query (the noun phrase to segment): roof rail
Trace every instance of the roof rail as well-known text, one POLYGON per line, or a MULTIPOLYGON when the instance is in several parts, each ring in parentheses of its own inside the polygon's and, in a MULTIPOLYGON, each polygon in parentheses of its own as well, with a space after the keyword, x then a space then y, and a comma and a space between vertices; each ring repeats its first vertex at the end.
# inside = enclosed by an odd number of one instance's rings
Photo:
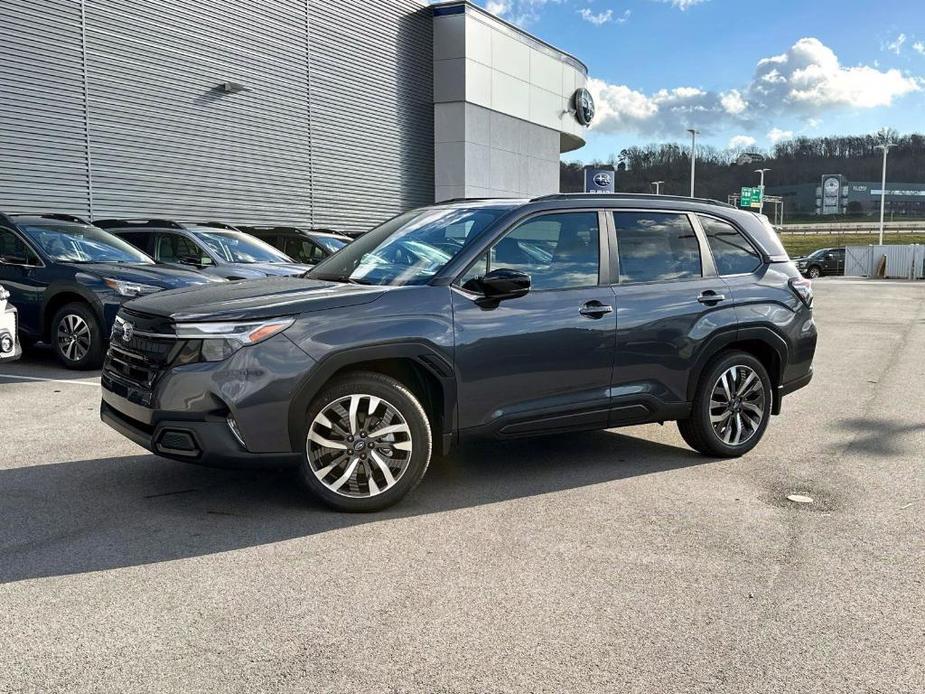
POLYGON ((673 195, 658 195, 647 193, 620 193, 563 193, 546 195, 533 198, 531 202, 550 200, 585 199, 637 200, 666 200, 692 202, 736 209, 734 205, 713 199, 673 195))
POLYGON ((15 213, 8 215, 10 218, 21 217, 37 217, 45 219, 50 219, 70 222, 82 224, 91 224, 86 219, 75 215, 60 213, 15 213))
POLYGON ((207 221, 205 222, 185 222, 180 224, 192 226, 196 226, 212 228, 234 231, 238 231, 241 228, 227 223, 216 221, 207 221))
POLYGON ((157 228, 184 229, 183 225, 175 221, 163 219, 100 219, 94 220, 93 224, 103 229, 118 228, 130 228, 134 227, 145 228, 157 228))
POLYGON ((297 231, 303 228, 292 225, 279 225, 269 224, 267 225, 242 225, 237 228, 243 231, 297 231))

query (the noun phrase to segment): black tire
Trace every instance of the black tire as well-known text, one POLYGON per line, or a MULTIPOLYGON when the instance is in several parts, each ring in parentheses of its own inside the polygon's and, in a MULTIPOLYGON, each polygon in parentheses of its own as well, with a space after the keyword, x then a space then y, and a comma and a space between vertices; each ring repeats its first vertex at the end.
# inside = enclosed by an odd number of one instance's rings
MULTIPOLYGON (((395 504, 419 484, 430 463, 432 451, 432 432, 427 414, 414 394, 398 380, 382 374, 373 372, 356 372, 337 379, 326 385, 310 405, 306 413, 305 448, 299 470, 302 481, 311 492, 326 504, 338 510, 349 512, 370 512, 380 510, 395 504), (348 496, 331 489, 316 475, 309 454, 311 429, 319 414, 332 404, 341 399, 360 394, 380 399, 387 405, 395 409, 405 421, 409 430, 408 437, 413 447, 407 465, 391 486, 374 495, 362 496, 348 496)), ((329 474, 335 477, 348 466, 344 465, 329 474)), ((347 457, 353 459, 355 452, 350 451, 347 457)), ((368 466, 375 469, 370 459, 368 466)))
MULTIPOLYGON (((760 361, 751 354, 740 351, 730 351, 722 353, 713 359, 704 370, 697 387, 690 418, 677 422, 682 437, 690 447, 707 456, 729 458, 740 457, 756 446, 763 436, 769 422, 772 402, 772 385, 766 369, 760 361), (742 366, 752 370, 761 382, 763 401, 761 405, 761 421, 747 439, 738 444, 734 443, 735 437, 730 435, 731 442, 724 441, 714 428, 711 418, 711 400, 715 386, 719 388, 719 380, 730 368, 742 366)), ((740 404, 737 412, 742 412, 740 404)), ((759 406, 752 402, 753 408, 759 406)))
POLYGON ((822 274, 821 267, 813 265, 809 267, 807 271, 807 276, 811 279, 815 279, 819 278, 822 274))
POLYGON ((49 340, 59 362, 68 369, 79 370, 97 369, 102 365, 105 347, 100 321, 91 307, 83 303, 75 302, 66 305, 57 311, 51 322, 49 340), (80 343, 70 347, 68 341, 64 339, 65 335, 72 334, 69 325, 81 321, 86 327, 86 333, 81 332, 80 343), (86 336, 87 344, 82 338, 86 336))

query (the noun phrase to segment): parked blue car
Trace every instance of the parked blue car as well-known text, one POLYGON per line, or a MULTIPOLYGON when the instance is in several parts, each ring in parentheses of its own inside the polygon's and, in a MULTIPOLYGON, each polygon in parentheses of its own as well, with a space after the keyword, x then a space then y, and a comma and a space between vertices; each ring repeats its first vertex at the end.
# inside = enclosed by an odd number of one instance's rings
POLYGON ((63 366, 73 369, 91 369, 101 365, 116 313, 122 304, 132 298, 160 291, 223 281, 194 271, 162 267, 128 243, 78 217, 58 214, 26 215, 0 215, 0 283, 10 292, 12 304, 18 308, 20 341, 27 345, 41 341, 49 342, 63 366))

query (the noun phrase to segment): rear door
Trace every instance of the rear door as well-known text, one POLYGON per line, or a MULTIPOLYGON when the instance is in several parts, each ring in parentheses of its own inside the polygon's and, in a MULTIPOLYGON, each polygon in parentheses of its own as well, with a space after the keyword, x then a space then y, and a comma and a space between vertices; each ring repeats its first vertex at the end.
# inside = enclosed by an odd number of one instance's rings
POLYGON ((606 426, 616 324, 608 271, 603 274, 601 258, 608 259, 602 226, 603 214, 595 210, 540 213, 514 225, 457 280, 451 289, 454 320, 460 429, 487 428, 505 434, 521 434, 606 426), (531 275, 531 289, 526 296, 486 306, 480 296, 466 289, 468 280, 502 268, 518 270, 531 275))
POLYGON ((611 425, 650 419, 655 411, 681 406, 690 400, 688 390, 690 375, 708 340, 722 330, 736 331, 736 317, 728 286, 717 274, 693 215, 677 211, 619 210, 612 213, 612 239, 617 255, 615 283, 617 323, 611 425))

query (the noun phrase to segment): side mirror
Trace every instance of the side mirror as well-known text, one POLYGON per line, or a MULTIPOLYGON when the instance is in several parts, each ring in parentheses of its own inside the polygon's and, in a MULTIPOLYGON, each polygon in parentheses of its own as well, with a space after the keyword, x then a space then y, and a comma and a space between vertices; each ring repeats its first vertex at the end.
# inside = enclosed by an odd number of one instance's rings
POLYGON ((491 271, 477 281, 477 291, 484 295, 484 300, 492 303, 524 296, 531 290, 531 278, 529 274, 515 270, 504 268, 500 268, 491 271))

